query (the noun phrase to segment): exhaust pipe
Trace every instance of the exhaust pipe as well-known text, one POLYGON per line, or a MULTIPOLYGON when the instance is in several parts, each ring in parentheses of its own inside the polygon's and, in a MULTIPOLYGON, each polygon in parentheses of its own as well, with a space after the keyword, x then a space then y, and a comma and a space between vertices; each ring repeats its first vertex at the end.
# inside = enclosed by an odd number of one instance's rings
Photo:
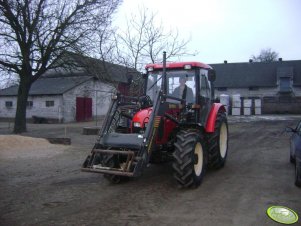
POLYGON ((166 68, 166 53, 164 50, 163 55, 163 93, 165 94, 169 93, 167 91, 167 83, 166 68))

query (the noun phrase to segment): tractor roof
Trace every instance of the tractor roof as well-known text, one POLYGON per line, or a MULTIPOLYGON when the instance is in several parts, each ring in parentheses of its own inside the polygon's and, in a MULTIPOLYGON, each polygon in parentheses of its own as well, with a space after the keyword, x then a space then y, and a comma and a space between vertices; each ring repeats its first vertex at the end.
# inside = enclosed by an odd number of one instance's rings
MULTIPOLYGON (((189 65, 191 65, 191 67, 196 67, 208 69, 212 69, 212 67, 206 64, 199 62, 176 62, 172 63, 166 63, 166 67, 167 69, 176 68, 184 68, 184 66, 189 65)), ((149 68, 153 68, 154 70, 158 69, 162 69, 163 68, 163 64, 149 64, 144 68, 148 69, 149 68)))

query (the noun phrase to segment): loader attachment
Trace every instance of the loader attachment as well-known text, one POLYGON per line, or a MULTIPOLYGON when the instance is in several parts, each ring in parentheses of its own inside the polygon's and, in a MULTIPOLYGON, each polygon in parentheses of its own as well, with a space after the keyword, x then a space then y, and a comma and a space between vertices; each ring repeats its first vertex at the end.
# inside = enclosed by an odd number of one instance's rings
MULTIPOLYGON (((97 140, 90 154, 86 159, 82 166, 81 170, 87 172, 93 172, 119 176, 131 177, 135 177, 141 174, 142 170, 148 163, 157 131, 158 126, 161 118, 157 116, 160 105, 160 99, 163 93, 157 92, 156 99, 152 112, 149 119, 147 128, 141 133, 133 133, 128 126, 130 117, 141 109, 142 104, 140 102, 141 98, 131 97, 125 96, 118 94, 112 102, 101 129, 97 140)), ((146 107, 145 104, 142 106, 146 107)))
POLYGON ((83 165, 82 170, 82 171, 89 172, 104 173, 117 175, 122 176, 132 177, 135 175, 134 174, 131 170, 131 166, 133 165, 135 157, 135 153, 132 151, 126 151, 108 150, 94 149, 92 153, 92 155, 89 155, 83 165), (99 158, 102 155, 124 155, 126 156, 126 160, 123 165, 121 165, 118 167, 111 166, 107 166, 97 159, 95 158, 99 158), (98 157, 97 154, 101 154, 98 157))

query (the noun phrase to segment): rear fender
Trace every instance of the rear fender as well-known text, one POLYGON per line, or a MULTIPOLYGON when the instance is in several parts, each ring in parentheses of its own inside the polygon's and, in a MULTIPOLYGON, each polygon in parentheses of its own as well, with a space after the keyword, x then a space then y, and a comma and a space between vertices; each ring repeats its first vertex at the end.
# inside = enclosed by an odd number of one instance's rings
POLYGON ((210 133, 214 132, 216 119, 217 115, 219 111, 224 112, 226 112, 226 110, 224 106, 222 104, 218 103, 214 103, 211 108, 207 121, 205 131, 206 129, 206 132, 210 133))

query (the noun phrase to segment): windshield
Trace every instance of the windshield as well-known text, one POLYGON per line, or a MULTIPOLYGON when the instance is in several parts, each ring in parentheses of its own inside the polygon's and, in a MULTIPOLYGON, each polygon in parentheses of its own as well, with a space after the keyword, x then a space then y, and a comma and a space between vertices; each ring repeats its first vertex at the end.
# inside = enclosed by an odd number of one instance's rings
MULTIPOLYGON (((178 98, 185 99, 189 103, 194 103, 195 101, 195 71, 193 70, 176 70, 170 71, 170 70, 166 72, 167 76, 167 86, 168 94, 174 96, 178 98)), ((155 96, 156 92, 160 90, 162 83, 162 76, 163 72, 161 71, 156 71, 148 73, 148 78, 146 94, 147 95, 153 100, 155 96)))
POLYGON ((162 81, 162 74, 158 73, 151 73, 150 75, 149 73, 147 84, 146 95, 147 95, 152 99, 150 100, 154 101, 155 96, 157 92, 161 89, 162 81))

